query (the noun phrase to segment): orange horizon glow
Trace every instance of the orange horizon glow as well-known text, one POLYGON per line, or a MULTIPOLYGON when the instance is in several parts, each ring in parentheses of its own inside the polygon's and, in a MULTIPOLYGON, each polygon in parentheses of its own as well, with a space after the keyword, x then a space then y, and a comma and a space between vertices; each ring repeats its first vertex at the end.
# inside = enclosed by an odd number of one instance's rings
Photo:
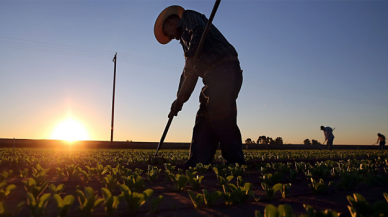
POLYGON ((82 140, 88 140, 89 136, 87 131, 85 127, 79 122, 73 119, 69 118, 69 119, 63 121, 59 123, 53 131, 52 134, 51 138, 54 139, 58 140, 62 140, 70 142, 82 140))

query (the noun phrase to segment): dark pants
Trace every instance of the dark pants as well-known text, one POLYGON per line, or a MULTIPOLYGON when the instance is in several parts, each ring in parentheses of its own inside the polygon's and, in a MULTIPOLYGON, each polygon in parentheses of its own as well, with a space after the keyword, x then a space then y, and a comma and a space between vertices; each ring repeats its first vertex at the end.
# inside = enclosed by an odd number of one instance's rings
POLYGON ((200 107, 197 113, 190 149, 190 158, 185 164, 186 168, 190 167, 195 167, 197 163, 210 164, 212 161, 218 145, 220 145, 223 158, 229 163, 233 163, 246 164, 242 150, 242 140, 240 131, 237 125, 237 109, 236 102, 242 83, 242 72, 238 62, 230 62, 216 67, 207 73, 203 79, 205 85, 202 89, 200 96, 200 107))
POLYGON ((328 146, 328 150, 332 150, 333 142, 334 138, 330 139, 328 139, 327 146, 328 146))
POLYGON ((385 142, 384 140, 384 142, 380 142, 379 146, 379 150, 384 150, 385 142))

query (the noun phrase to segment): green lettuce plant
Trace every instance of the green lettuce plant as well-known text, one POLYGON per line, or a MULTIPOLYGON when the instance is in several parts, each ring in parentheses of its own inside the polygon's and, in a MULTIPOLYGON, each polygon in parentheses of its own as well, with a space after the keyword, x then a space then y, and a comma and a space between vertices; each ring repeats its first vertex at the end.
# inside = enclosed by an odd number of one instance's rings
POLYGON ((168 175, 169 177, 173 182, 175 186, 174 185, 174 190, 178 191, 182 191, 182 190, 186 185, 188 181, 188 178, 186 176, 179 174, 174 175, 174 174, 171 173, 168 175))
POLYGON ((261 185, 263 189, 266 193, 266 197, 268 201, 271 201, 273 198, 275 194, 275 189, 274 189, 268 184, 264 182, 262 182, 261 185))
POLYGON ((127 177, 123 177, 123 181, 124 185, 128 186, 132 191, 141 191, 145 188, 144 181, 141 176, 137 176, 135 179, 135 175, 131 175, 127 177))
POLYGON ((237 179, 237 183, 236 181, 237 187, 241 187, 244 186, 245 182, 242 177, 243 176, 238 176, 237 179))
POLYGON ((159 174, 161 171, 161 169, 159 169, 155 166, 153 166, 149 165, 148 168, 146 175, 148 180, 153 183, 156 179, 157 177, 158 179, 159 174))
POLYGON ((44 182, 39 185, 37 185, 36 181, 32 178, 28 178, 27 180, 23 181, 22 182, 27 192, 31 193, 37 200, 40 195, 46 188, 48 186, 49 180, 45 180, 44 182))
POLYGON ((280 192, 282 196, 282 198, 284 198, 288 195, 290 187, 291 187, 291 183, 285 184, 277 183, 279 184, 275 184, 272 188, 274 189, 274 192, 280 192))
POLYGON ((336 212, 331 210, 319 211, 316 210, 310 206, 305 204, 303 205, 306 211, 306 215, 302 215, 299 217, 339 217, 340 215, 340 214, 336 212))
POLYGON ((190 197, 192 202, 194 206, 194 208, 198 208, 204 201, 203 195, 201 194, 195 194, 190 190, 186 191, 188 192, 189 196, 190 197))
POLYGON ((221 186, 226 185, 235 177, 233 176, 229 176, 225 178, 221 176, 217 176, 218 182, 218 184, 221 186))
POLYGON ((158 207, 162 201, 163 199, 163 195, 159 195, 158 197, 152 199, 151 202, 151 206, 150 213, 156 213, 158 208, 158 207))
POLYGON ((353 196, 347 196, 348 201, 350 205, 351 206, 348 206, 349 211, 352 217, 365 217, 380 216, 384 216, 388 215, 388 194, 384 192, 384 196, 386 200, 387 201, 378 201, 376 202, 372 205, 370 205, 362 195, 354 192, 353 196))
POLYGON ((0 216, 3 217, 10 217, 15 216, 17 212, 21 209, 21 207, 25 205, 25 203, 23 202, 19 203, 17 207, 14 211, 10 210, 9 207, 2 202, 0 200, 0 216))
POLYGON ((308 185, 315 195, 316 194, 322 194, 327 192, 329 187, 335 184, 333 183, 335 182, 331 181, 328 184, 328 185, 325 184, 323 180, 324 179, 320 179, 318 183, 312 178, 310 178, 311 184, 308 184, 308 185))
POLYGON ((108 175, 104 177, 102 181, 105 185, 108 190, 110 191, 114 191, 118 186, 118 182, 116 178, 111 175, 108 175))
POLYGON ((68 213, 71 207, 75 200, 74 196, 72 195, 68 195, 66 196, 62 199, 60 195, 58 194, 54 194, 53 197, 56 203, 57 207, 57 212, 59 217, 65 217, 68 213))
POLYGON ((132 214, 136 213, 140 207, 141 206, 150 198, 154 191, 151 189, 144 190, 143 193, 132 192, 126 185, 120 185, 121 192, 120 197, 124 199, 126 203, 127 207, 129 213, 132 214))
POLYGON ((207 207, 211 207, 223 194, 222 192, 218 191, 214 191, 213 193, 209 193, 206 189, 203 189, 203 197, 205 204, 207 207))
POLYGON ((0 183, 0 201, 3 201, 12 191, 16 189, 16 186, 13 184, 7 186, 7 183, 4 181, 0 183))
POLYGON ((55 194, 59 194, 64 190, 65 186, 64 184, 60 184, 57 186, 53 185, 55 184, 52 184, 48 185, 49 190, 50 188, 51 193, 55 194))
POLYGON ((35 196, 29 192, 27 192, 27 205, 30 211, 32 217, 40 217, 44 215, 45 213, 47 204, 49 199, 51 195, 50 193, 45 194, 41 196, 39 200, 37 200, 35 196))
POLYGON ((198 175, 195 177, 193 176, 197 174, 197 172, 195 172, 191 173, 191 172, 187 170, 186 173, 188 180, 193 190, 197 190, 199 187, 203 178, 205 177, 203 176, 198 176, 198 175))
POLYGON ((221 176, 219 177, 223 177, 225 178, 227 176, 228 172, 229 171, 225 168, 220 168, 214 167, 212 168, 215 173, 217 176, 217 177, 221 176))
POLYGON ((239 176, 241 176, 245 175, 245 168, 246 168, 245 166, 241 166, 237 163, 236 162, 235 166, 229 166, 228 168, 232 176, 236 178, 239 176))
POLYGON ((82 179, 82 184, 85 185, 90 181, 91 175, 91 174, 86 172, 86 171, 83 170, 81 171, 82 177, 81 181, 82 179))
POLYGON ((245 203, 248 198, 250 197, 254 197, 253 191, 251 191, 253 185, 250 183, 245 183, 244 187, 237 187, 234 185, 233 184, 223 185, 224 194, 223 195, 225 202, 226 205, 230 205, 238 203, 245 203))
POLYGON ((78 209, 81 213, 83 217, 89 217, 95 208, 99 205, 105 200, 103 199, 98 199, 98 195, 95 195, 94 192, 93 188, 89 187, 85 187, 83 193, 81 190, 77 190, 76 193, 79 201, 80 207, 79 205, 78 209))
POLYGON ((207 165, 203 165, 202 163, 197 163, 195 169, 194 167, 195 171, 196 171, 200 174, 204 173, 210 168, 211 164, 207 165))
POLYGON ((352 190, 357 188, 359 184, 363 182, 364 181, 364 177, 356 171, 351 171, 349 172, 341 172, 340 175, 340 180, 337 186, 337 189, 352 190))
POLYGON ((105 211, 107 212, 108 216, 113 216, 117 209, 120 201, 118 196, 113 196, 111 192, 110 192, 108 188, 101 188, 101 191, 104 199, 105 211))
POLYGON ((295 217, 295 216, 292 209, 290 205, 286 204, 279 205, 277 209, 274 205, 269 204, 269 205, 266 206, 264 210, 264 215, 260 213, 260 211, 255 210, 255 217, 295 217))
POLYGON ((23 170, 19 170, 20 174, 20 177, 23 178, 27 177, 28 173, 28 168, 24 168, 23 170))
POLYGON ((165 163, 163 164, 165 168, 165 170, 174 171, 176 168, 176 166, 172 166, 171 163, 165 163))

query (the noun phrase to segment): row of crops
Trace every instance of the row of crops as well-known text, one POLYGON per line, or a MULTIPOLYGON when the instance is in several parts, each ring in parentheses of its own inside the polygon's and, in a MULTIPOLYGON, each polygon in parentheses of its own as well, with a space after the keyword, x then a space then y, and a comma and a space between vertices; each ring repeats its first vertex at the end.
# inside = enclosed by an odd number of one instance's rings
MULTIPOLYGON (((370 150, 323 151, 294 150, 276 151, 243 151, 247 160, 247 165, 228 165, 221 163, 206 165, 198 164, 193 168, 183 171, 180 163, 188 159, 188 152, 180 150, 168 150, 161 153, 168 162, 158 165, 149 165, 149 156, 154 150, 78 150, 64 149, 60 150, 26 149, 0 149, 1 156, 0 169, 0 217, 7 216, 87 216, 101 215, 103 209, 106 216, 131 215, 162 212, 166 210, 165 201, 171 191, 190 199, 192 208, 206 208, 217 209, 227 206, 264 201, 268 203, 262 212, 256 211, 255 216, 295 216, 291 205, 283 204, 275 207, 270 202, 290 197, 299 197, 298 192, 293 191, 294 186, 300 189, 307 188, 309 192, 302 192, 313 195, 332 194, 343 191, 356 190, 360 187, 364 188, 385 187, 388 183, 388 156, 383 152, 370 150)), ((388 214, 388 193, 379 192, 386 199, 370 204, 361 194, 355 193, 347 197, 350 216, 377 216, 381 214, 388 214)), ((305 205, 306 216, 339 216, 335 210, 316 210, 313 206, 305 205)), ((220 161, 220 153, 216 153, 214 161, 220 161)))
MULTIPOLYGON (((145 165, 149 164, 150 156, 154 156, 155 150, 106 149, 85 149, 79 150, 70 146, 68 149, 0 149, 0 165, 15 166, 27 166, 38 163, 42 165, 62 164, 95 165, 99 163, 103 165, 115 165, 119 164, 124 165, 145 165)), ((364 158, 379 156, 385 157, 386 154, 371 150, 337 150, 333 152, 317 150, 254 150, 248 151, 244 150, 244 156, 247 161, 261 161, 284 160, 303 160, 326 159, 364 158)), ((163 150, 157 155, 165 159, 170 163, 175 164, 181 162, 187 161, 189 157, 188 150, 163 150)), ((221 151, 217 151, 214 157, 213 161, 222 161, 221 151)))

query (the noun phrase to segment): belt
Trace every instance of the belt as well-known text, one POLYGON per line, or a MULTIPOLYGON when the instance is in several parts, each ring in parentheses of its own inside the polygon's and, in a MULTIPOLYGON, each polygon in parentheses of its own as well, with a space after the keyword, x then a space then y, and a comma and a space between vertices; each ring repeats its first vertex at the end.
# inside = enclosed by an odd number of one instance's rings
POLYGON ((206 68, 205 67, 204 74, 205 75, 210 71, 218 66, 219 66, 226 63, 231 62, 239 62, 239 61, 238 57, 234 56, 228 56, 224 57, 218 60, 211 64, 206 68))

